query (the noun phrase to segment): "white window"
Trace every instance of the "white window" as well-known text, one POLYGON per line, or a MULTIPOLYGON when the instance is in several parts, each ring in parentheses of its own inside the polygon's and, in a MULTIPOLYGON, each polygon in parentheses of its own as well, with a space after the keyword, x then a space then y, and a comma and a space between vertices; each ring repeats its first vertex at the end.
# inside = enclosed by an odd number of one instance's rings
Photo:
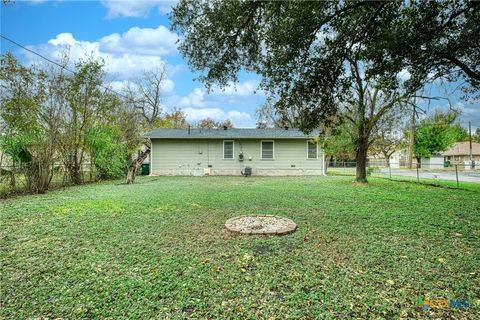
POLYGON ((224 140, 223 143, 223 159, 234 159, 234 141, 232 140, 224 140))
POLYGON ((268 141, 264 140, 266 141, 261 141, 261 159, 274 159, 274 141, 268 141))
POLYGON ((307 141, 307 159, 318 159, 318 146, 316 141, 307 141))

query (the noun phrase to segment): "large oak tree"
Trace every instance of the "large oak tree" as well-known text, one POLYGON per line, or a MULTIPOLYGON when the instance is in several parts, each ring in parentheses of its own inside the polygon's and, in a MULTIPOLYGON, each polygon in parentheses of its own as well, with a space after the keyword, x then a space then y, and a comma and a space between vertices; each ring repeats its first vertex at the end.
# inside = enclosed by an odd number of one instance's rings
POLYGON ((478 88, 479 67, 477 63, 479 56, 479 4, 470 1, 448 2, 422 2, 314 1, 310 2, 298 1, 206 1, 184 0, 175 6, 172 15, 172 28, 181 34, 180 50, 194 70, 203 72, 200 77, 208 88, 215 84, 226 86, 231 81, 237 81, 239 72, 244 69, 262 75, 261 86, 275 98, 277 110, 295 107, 302 119, 300 128, 308 132, 336 114, 340 106, 350 106, 350 116, 358 129, 357 162, 357 181, 366 181, 364 164, 370 136, 368 128, 375 125, 367 111, 369 102, 362 97, 362 92, 383 92, 381 96, 393 98, 375 110, 386 110, 380 116, 402 99, 412 94, 426 82, 438 77, 447 77, 451 80, 466 79, 469 88, 478 88), (398 73, 408 71, 412 76, 405 84, 396 81, 398 73), (360 82, 374 83, 373 87, 363 89, 360 82), (358 66, 358 73, 354 70, 351 66, 358 66))

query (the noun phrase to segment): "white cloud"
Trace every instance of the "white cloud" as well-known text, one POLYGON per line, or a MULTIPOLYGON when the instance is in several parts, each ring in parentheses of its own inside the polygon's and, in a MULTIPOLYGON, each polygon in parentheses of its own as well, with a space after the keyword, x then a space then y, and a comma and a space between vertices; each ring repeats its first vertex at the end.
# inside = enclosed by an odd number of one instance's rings
POLYGON ((228 95, 249 96, 255 94, 263 94, 263 90, 258 90, 259 82, 258 80, 248 80, 243 82, 237 83, 229 82, 225 88, 213 87, 212 93, 228 95))
MULTIPOLYGON (((122 81, 110 81, 109 84, 114 91, 120 92, 128 87, 130 87, 134 88, 137 84, 133 81, 128 80, 124 80, 122 81)), ((161 82, 161 94, 164 95, 169 95, 173 94, 175 86, 174 82, 170 79, 166 79, 161 82)))
POLYGON ((73 46, 81 42, 75 40, 72 34, 70 33, 61 33, 57 35, 56 38, 49 40, 48 43, 54 46, 64 45, 73 46))
MULTIPOLYGON (((163 25, 155 29, 147 28, 133 28, 123 33, 117 33, 105 36, 97 41, 88 41, 77 39, 70 33, 61 33, 46 43, 28 47, 57 62, 67 49, 69 53, 70 68, 74 69, 72 64, 80 59, 87 57, 104 60, 107 79, 114 90, 120 91, 133 80, 139 78, 144 71, 152 70, 166 65, 163 56, 174 52, 171 45, 175 39, 163 25)), ((189 94, 182 96, 175 94, 176 85, 171 79, 167 78, 162 85, 162 93, 164 97, 164 108, 179 107, 187 113, 189 121, 197 121, 210 116, 219 122, 229 118, 236 127, 255 127, 255 121, 251 115, 238 109, 249 108, 249 104, 258 104, 258 97, 263 98, 263 92, 257 89, 259 80, 249 80, 234 84, 230 82, 225 89, 214 88, 209 94, 204 88, 195 88, 189 94)), ((185 70, 185 65, 167 65, 167 70, 168 77, 185 70)), ((26 52, 26 63, 45 63, 34 55, 26 52)))
POLYGON ((173 81, 169 79, 166 79, 161 82, 162 90, 163 90, 162 92, 166 94, 170 94, 174 92, 175 85, 173 81))
POLYGON ((231 110, 233 111, 228 111, 226 115, 228 119, 231 119, 234 124, 240 124, 242 123, 247 124, 247 122, 249 126, 255 126, 255 123, 250 114, 243 112, 235 110, 231 110))
POLYGON ((118 92, 120 92, 127 87, 130 86, 134 85, 134 83, 130 81, 126 80, 122 80, 124 81, 113 81, 109 82, 110 87, 114 90, 118 92))
POLYGON ((179 107, 186 108, 188 107, 193 108, 202 108, 213 105, 211 101, 206 101, 206 97, 210 98, 215 97, 221 97, 239 96, 243 97, 252 96, 255 94, 263 94, 263 91, 255 90, 258 86, 259 82, 258 80, 249 80, 236 84, 230 83, 226 88, 222 89, 215 87, 208 95, 204 88, 196 88, 186 96, 178 97, 173 103, 179 107))
POLYGON ((411 77, 411 73, 406 69, 402 69, 400 73, 398 74, 398 78, 402 81, 406 81, 410 79, 411 77))
POLYGON ((192 122, 196 122, 209 117, 217 121, 222 121, 226 119, 230 119, 235 127, 255 127, 255 122, 252 118, 248 113, 242 112, 235 110, 228 111, 226 112, 219 108, 184 108, 183 110, 187 116, 187 121, 192 122))
POLYGON ((48 0, 29 0, 28 2, 33 5, 41 4, 47 1, 48 0))
POLYGON ((225 119, 226 115, 226 113, 222 110, 218 108, 183 108, 183 110, 186 115, 189 122, 194 122, 207 118, 211 118, 218 121, 223 120, 225 119))
POLYGON ((255 119, 248 113, 236 110, 225 111, 217 105, 230 105, 238 103, 238 101, 229 101, 231 95, 241 95, 246 98, 247 93, 253 94, 250 85, 256 82, 252 80, 241 86, 241 91, 226 90, 225 92, 215 92, 208 95, 203 88, 196 88, 187 95, 182 97, 176 96, 171 96, 167 104, 173 106, 179 107, 186 113, 188 122, 195 122, 209 117, 217 121, 222 121, 226 119, 230 119, 235 127, 255 127, 255 119))
POLYGON ((180 0, 165 0, 163 1, 158 1, 160 2, 158 5, 158 10, 160 14, 167 14, 171 12, 172 11, 172 7, 176 5, 179 1, 180 0))
POLYGON ((118 0, 104 0, 100 2, 108 9, 108 18, 129 17, 147 17, 151 9, 157 7, 160 14, 165 14, 170 12, 172 7, 177 1, 161 0, 140 1, 118 0))
POLYGON ((480 105, 478 103, 477 105, 473 104, 468 104, 466 105, 465 103, 458 101, 460 102, 455 103, 454 108, 459 109, 461 113, 462 116, 467 117, 480 116, 480 108, 479 110, 480 105))
POLYGON ((155 29, 134 27, 122 34, 115 33, 102 38, 100 41, 100 51, 107 53, 132 53, 133 51, 137 54, 150 55, 163 55, 176 53, 176 42, 178 38, 174 33, 170 32, 167 28, 161 25, 155 29))
MULTIPOLYGON (((36 46, 30 46, 30 48, 54 60, 58 60, 67 49, 69 53, 70 61, 74 62, 87 56, 97 59, 103 59, 106 64, 105 68, 108 74, 118 80, 122 80, 137 77, 144 71, 163 66, 166 64, 161 56, 176 52, 175 46, 176 36, 163 26, 159 26, 157 29, 135 27, 120 35, 116 33, 102 38, 98 41, 88 41, 78 40, 70 33, 61 33, 44 44, 36 46)), ((29 64, 38 61, 38 57, 31 54, 26 54, 29 64)), ((172 70, 178 73, 179 67, 173 65, 172 70)), ((173 73, 168 72, 170 76, 173 73)), ((169 65, 166 70, 170 69, 169 65)))
POLYGON ((461 114, 459 118, 461 124, 466 128, 468 128, 468 123, 471 122, 472 130, 472 132, 476 132, 475 131, 479 126, 480 128, 480 104, 478 103, 467 104, 459 101, 454 106, 461 111, 461 114))
POLYGON ((199 88, 195 88, 189 95, 181 98, 180 99, 176 104, 180 107, 197 107, 195 108, 204 107, 205 103, 204 98, 205 94, 204 90, 199 88))

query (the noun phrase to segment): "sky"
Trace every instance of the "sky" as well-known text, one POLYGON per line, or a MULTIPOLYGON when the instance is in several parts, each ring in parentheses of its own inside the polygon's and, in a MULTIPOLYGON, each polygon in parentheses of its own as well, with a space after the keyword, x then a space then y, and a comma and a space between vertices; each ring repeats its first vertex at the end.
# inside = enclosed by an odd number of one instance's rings
MULTIPOLYGON (((192 71, 177 49, 178 36, 171 31, 168 16, 175 1, 69 1, 18 0, 5 6, 1 4, 1 34, 56 61, 60 53, 69 48, 71 62, 88 55, 103 58, 106 63, 107 79, 115 90, 119 90, 126 83, 141 77, 143 72, 166 66, 168 74, 163 86, 163 106, 166 111, 180 107, 186 114, 189 121, 194 122, 210 116, 218 121, 230 119, 236 127, 254 127, 256 123, 255 110, 265 102, 265 94, 257 88, 260 78, 254 74, 240 73, 238 84, 231 84, 223 90, 217 88, 208 93, 200 81, 195 79, 200 75, 192 71)), ((423 102, 423 108, 430 112, 437 108, 447 109, 449 103, 462 110, 461 124, 466 127, 471 120, 473 130, 480 126, 480 103, 476 101, 465 101, 460 99, 460 93, 447 94, 434 87, 433 95, 441 94, 449 97, 450 103, 443 99, 423 102)), ((37 62, 39 58, 2 39, 0 50, 2 54, 10 50, 25 64, 37 62)))
MULTIPOLYGON (((260 90, 256 90, 259 82, 259 77, 254 74, 241 73, 237 84, 233 84, 222 90, 217 88, 209 94, 200 81, 194 80, 200 75, 190 70, 187 60, 183 58, 177 49, 177 35, 170 30, 168 15, 174 2, 157 1, 17 1, 6 6, 1 5, 1 34, 53 60, 58 60, 59 54, 69 47, 71 61, 90 55, 103 58, 106 63, 107 79, 115 90, 119 90, 125 83, 139 78, 146 71, 155 70, 165 64, 167 71, 167 76, 163 86, 163 106, 166 111, 180 107, 186 114, 189 121, 194 122, 209 117, 219 121, 230 119, 236 127, 255 127, 256 122, 255 111, 265 100, 265 94, 260 90)), ((39 58, 2 39, 1 44, 1 52, 11 51, 25 64, 36 62, 39 58)))

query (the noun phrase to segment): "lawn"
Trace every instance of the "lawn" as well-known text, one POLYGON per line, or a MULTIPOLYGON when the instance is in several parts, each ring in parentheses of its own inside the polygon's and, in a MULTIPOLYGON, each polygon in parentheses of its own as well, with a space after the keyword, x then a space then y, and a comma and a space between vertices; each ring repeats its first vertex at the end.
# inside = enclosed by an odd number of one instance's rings
MULTIPOLYGON (((374 178, 379 178, 388 179, 399 182, 408 182, 419 183, 434 186, 450 188, 461 189, 476 191, 480 191, 480 183, 469 182, 462 180, 462 177, 460 177, 458 186, 456 180, 442 180, 441 178, 435 179, 427 178, 423 177, 424 172, 420 172, 420 176, 419 178, 393 174, 391 177, 390 177, 388 172, 382 172, 374 171, 369 175, 374 178)), ((340 169, 336 168, 330 169, 329 167, 328 175, 337 176, 350 176, 354 177, 356 173, 354 168, 347 168, 347 170, 340 169)))
POLYGON ((192 318, 227 319, 358 319, 434 318, 473 319, 480 310, 480 190, 449 189, 373 178, 369 186, 352 184, 352 177, 259 178, 223 177, 144 177, 131 186, 115 181, 56 190, 43 195, 25 196, 1 201, 1 298, 0 318, 11 319, 79 318, 98 319, 192 318), (273 214, 291 218, 298 224, 298 230, 289 236, 242 236, 229 234, 222 225, 230 217, 246 214, 273 214), (418 295, 433 299, 468 299, 470 307, 417 311, 418 295))

